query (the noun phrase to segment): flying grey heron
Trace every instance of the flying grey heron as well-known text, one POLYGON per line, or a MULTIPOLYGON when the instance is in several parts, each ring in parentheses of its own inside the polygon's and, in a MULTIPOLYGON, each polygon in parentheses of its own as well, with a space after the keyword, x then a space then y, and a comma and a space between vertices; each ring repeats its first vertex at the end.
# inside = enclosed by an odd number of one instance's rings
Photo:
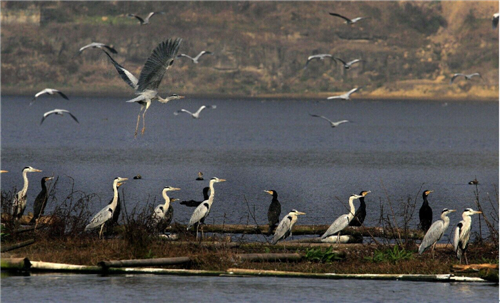
POLYGON ((339 95, 335 96, 328 97, 327 100, 338 99, 346 100, 350 100, 350 95, 362 88, 361 87, 357 87, 350 90, 350 91, 344 94, 339 95))
POLYGON ((332 128, 334 128, 340 125, 341 124, 351 122, 348 120, 343 120, 335 122, 323 116, 318 115, 314 114, 310 114, 310 116, 315 117, 321 118, 329 122, 332 128))
POLYGON ((197 181, 201 181, 204 180, 203 175, 203 173, 202 172, 198 172, 198 177, 196 179, 197 181))
POLYGON ((198 239, 198 229, 201 222, 209 215, 214 199, 215 192, 214 189, 214 183, 225 182, 225 179, 221 179, 214 177, 209 181, 210 194, 209 198, 201 203, 194 211, 190 219, 187 229, 188 231, 192 226, 196 225, 196 236, 198 239))
POLYGON ((79 122, 75 116, 67 110, 63 109, 55 109, 50 111, 49 111, 45 113, 44 114, 42 119, 40 123, 40 125, 42 124, 47 117, 53 114, 62 116, 66 113, 72 117, 78 124, 79 122))
POLYGON ((475 214, 481 214, 481 211, 476 211, 470 208, 464 210, 462 216, 462 220, 457 225, 455 229, 454 234, 453 243, 457 258, 461 265, 463 256, 467 265, 468 263, 466 255, 466 251, 468 246, 470 237, 471 225, 472 221, 471 216, 475 214))
POLYGON ((335 62, 336 63, 335 59, 334 59, 333 55, 329 54, 315 54, 317 55, 312 55, 308 57, 307 61, 304 68, 305 69, 307 68, 309 63, 313 60, 324 60, 325 58, 329 58, 335 62))
POLYGON ((477 76, 481 78, 483 77, 480 74, 480 73, 465 74, 461 73, 456 73, 451 77, 450 84, 452 84, 454 80, 458 77, 462 76, 465 77, 466 80, 470 80, 473 78, 471 77, 477 76))
POLYGON ((344 69, 346 69, 346 70, 350 69, 353 64, 363 61, 364 60, 359 59, 355 59, 351 61, 347 62, 346 62, 340 58, 336 57, 333 59, 340 61, 343 65, 344 69))
POLYGON ((356 210, 354 204, 354 200, 367 195, 370 191, 362 191, 360 195, 352 194, 349 199, 350 213, 342 215, 335 220, 321 237, 321 240, 331 236, 336 235, 340 236, 340 232, 347 227, 354 217, 354 215, 356 210))
POLYGON ((213 52, 203 50, 195 57, 194 58, 188 55, 184 54, 183 53, 178 55, 177 58, 181 58, 184 57, 190 59, 191 59, 194 64, 198 64, 199 63, 199 59, 204 55, 211 55, 212 53, 213 52))
POLYGON ((151 17, 156 14, 160 14, 164 15, 166 13, 162 12, 150 12, 146 18, 144 18, 144 19, 139 16, 135 14, 128 14, 127 17, 134 18, 135 18, 139 21, 141 25, 146 25, 150 23, 150 21, 149 23, 151 17))
POLYGON ((56 89, 49 88, 45 88, 45 89, 37 93, 34 97, 30 103, 31 106, 34 103, 38 97, 44 94, 46 94, 53 95, 57 93, 58 94, 62 97, 67 100, 69 100, 69 99, 65 94, 60 91, 56 89))
POLYGON ((427 198, 429 194, 433 192, 433 190, 424 190, 423 194, 422 192, 423 202, 421 207, 419 210, 419 215, 420 225, 421 229, 425 232, 429 229, 432 223, 433 215, 432 209, 429 205, 428 199, 427 198))
POLYGON ((183 96, 179 96, 174 94, 167 98, 163 99, 158 94, 158 88, 166 72, 173 64, 182 39, 178 38, 174 40, 169 39, 162 42, 155 48, 142 69, 139 79, 119 64, 106 52, 117 71, 123 80, 136 91, 137 97, 126 102, 135 102, 141 105, 141 108, 137 120, 136 128, 134 137, 138 136, 137 135, 141 112, 143 121, 142 135, 145 129, 145 114, 151 104, 152 100, 158 100, 159 102, 166 103, 172 100, 183 98, 183 96))
MULTIPOLYGON (((180 202, 180 204, 190 207, 196 207, 198 206, 206 200, 210 199, 209 198, 209 194, 208 193, 210 189, 209 187, 204 187, 203 190, 203 199, 202 201, 190 200, 180 202)), ((203 219, 202 222, 203 224, 203 219)))
POLYGON ((305 215, 305 213, 292 209, 280 222, 277 228, 276 229, 274 236, 271 242, 274 246, 278 241, 285 239, 290 236, 292 236, 292 229, 297 220, 299 215, 305 215))
POLYGON ((170 208, 171 198, 166 194, 170 191, 177 191, 181 189, 169 186, 166 186, 162 191, 162 195, 165 201, 165 204, 160 204, 155 207, 154 212, 152 216, 152 219, 158 231, 163 232, 167 228, 171 221, 173 214, 167 221, 167 214, 170 208))
POLYGON ((499 13, 495 13, 493 16, 492 21, 492 28, 495 29, 498 27, 499 19, 499 13))
POLYGON ((360 205, 356 210, 355 215, 354 213, 354 218, 350 221, 349 226, 361 226, 363 223, 365 219, 366 215, 366 208, 365 197, 363 194, 364 191, 361 191, 359 195, 363 196, 359 198, 360 205))
POLYGON ((350 25, 355 23, 363 19, 366 19, 366 17, 358 17, 351 19, 337 13, 328 13, 331 15, 337 17, 339 17, 345 20, 346 21, 345 23, 350 25))
POLYGON ((174 115, 178 115, 180 113, 186 113, 192 116, 192 118, 197 119, 200 117, 200 113, 206 108, 216 109, 216 105, 213 105, 209 106, 203 105, 194 113, 191 112, 185 109, 181 109, 174 112, 174 115))
POLYGON ((433 247, 431 248, 433 259, 434 257, 434 251, 436 243, 441 239, 447 229, 449 225, 450 220, 448 214, 457 211, 452 209, 451 210, 444 208, 441 214, 441 219, 434 222, 427 231, 420 245, 418 250, 419 254, 421 254, 430 247, 433 247))
POLYGON ((39 218, 40 217, 41 217, 44 212, 48 198, 48 193, 46 181, 47 182, 55 178, 53 177, 43 177, 41 180, 41 187, 42 189, 35 199, 34 202, 34 206, 33 217, 30 222, 31 223, 37 223, 39 218))
POLYGON ((31 172, 41 172, 43 171, 29 166, 23 168, 22 173, 23 178, 24 182, 23 188, 15 195, 12 204, 12 216, 16 219, 20 219, 22 216, 26 208, 27 200, 27 192, 29 183, 28 180, 27 174, 31 172))
POLYGON ((267 215, 268 219, 269 229, 268 234, 270 235, 273 231, 275 227, 279 222, 279 220, 281 212, 281 205, 278 199, 278 193, 274 190, 265 190, 263 191, 271 195, 272 195, 272 200, 270 205, 269 206, 267 215))
POLYGON ((79 54, 80 54, 85 50, 89 48, 95 48, 104 49, 104 48, 108 50, 114 54, 117 54, 117 51, 111 46, 107 45, 103 43, 95 42, 93 42, 89 44, 84 46, 79 49, 79 54))
POLYGON ((129 180, 126 178, 116 177, 113 182, 113 186, 114 194, 112 202, 105 207, 100 211, 91 219, 89 224, 85 227, 85 231, 86 231, 100 227, 99 238, 102 238, 103 229, 105 225, 108 221, 112 220, 118 203, 118 187, 122 185, 124 181, 129 180))

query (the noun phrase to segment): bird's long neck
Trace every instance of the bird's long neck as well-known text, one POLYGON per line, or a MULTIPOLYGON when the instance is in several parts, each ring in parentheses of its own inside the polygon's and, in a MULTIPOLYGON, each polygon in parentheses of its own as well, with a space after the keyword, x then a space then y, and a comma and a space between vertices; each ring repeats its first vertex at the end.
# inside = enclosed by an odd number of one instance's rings
POLYGON ((366 198, 362 197, 360 199, 359 197, 360 204, 360 208, 362 208, 366 207, 366 204, 364 199, 366 198))
POLYGON ((162 103, 166 103, 170 101, 171 99, 169 97, 165 98, 163 98, 159 95, 156 96, 158 101, 162 103))
POLYGON ((41 182, 42 192, 46 192, 47 191, 46 182, 45 178, 42 178, 41 182))
POLYGON ((276 191, 273 192, 273 197, 272 201, 274 202, 275 200, 277 203, 278 199, 278 195, 276 191))
POLYGON ((209 185, 210 189, 210 195, 208 201, 210 205, 213 203, 215 193, 214 188, 214 183, 215 183, 214 181, 210 181, 209 185))
POLYGON ((28 187, 29 182, 28 179, 27 175, 27 171, 23 171, 23 175, 24 183, 23 187, 21 191, 22 192, 22 196, 26 195, 28 187))
POLYGON ((167 191, 164 191, 163 193, 163 197, 165 200, 164 208, 165 212, 169 207, 170 201, 170 199, 167 194, 167 191))
POLYGON ((468 214, 464 214, 462 215, 463 221, 462 219, 463 223, 463 229, 469 229, 469 227, 471 224, 471 218, 468 214))
POLYGON ((427 199, 427 195, 424 194, 423 197, 423 204, 424 206, 428 206, 429 204, 427 199))
POLYGON ((443 219, 444 225, 444 229, 445 231, 448 227, 450 222, 450 220, 446 213, 443 213, 441 216, 442 221, 443 219))
POLYGON ((114 194, 113 199, 110 206, 113 210, 115 210, 117 206, 118 202, 118 189, 117 182, 114 182, 113 185, 114 194))
POLYGON ((350 218, 351 219, 353 218, 355 213, 355 208, 354 203, 353 201, 357 198, 353 197, 350 197, 349 200, 350 211, 348 215, 350 218))

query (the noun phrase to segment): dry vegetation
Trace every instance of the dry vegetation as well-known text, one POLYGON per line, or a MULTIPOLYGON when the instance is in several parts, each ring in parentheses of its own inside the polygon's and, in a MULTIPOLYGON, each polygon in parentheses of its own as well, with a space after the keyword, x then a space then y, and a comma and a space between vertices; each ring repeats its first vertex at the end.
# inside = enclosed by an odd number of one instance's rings
POLYGON ((203 49, 215 52, 196 65, 188 61, 178 60, 175 67, 166 76, 164 88, 176 93, 191 95, 201 94, 253 96, 272 95, 303 95, 321 97, 335 91, 344 91, 356 86, 365 86, 362 95, 366 97, 423 98, 466 98, 479 99, 498 98, 498 31, 491 28, 491 15, 498 10, 498 2, 409 2, 197 2, 17 2, 3 1, 2 6, 2 88, 7 92, 30 94, 46 86, 53 86, 74 93, 89 94, 102 92, 124 94, 131 93, 101 51, 92 50, 76 57, 79 48, 93 41, 105 42, 114 45, 119 53, 115 59, 137 75, 152 49, 161 41, 169 37, 183 37, 181 52, 193 55, 203 49), (365 62, 346 73, 330 62, 311 64, 307 70, 303 69, 307 56, 318 53, 330 53, 345 59, 363 58, 365 62), (449 76, 456 72, 482 72, 483 81, 461 81, 450 87, 449 76), (136 20, 125 17, 127 13, 145 14, 150 11, 165 11, 166 15, 153 16, 150 26, 139 26, 136 20), (353 26, 347 26, 341 20, 328 15, 329 10, 352 16, 366 16, 370 18, 353 26))

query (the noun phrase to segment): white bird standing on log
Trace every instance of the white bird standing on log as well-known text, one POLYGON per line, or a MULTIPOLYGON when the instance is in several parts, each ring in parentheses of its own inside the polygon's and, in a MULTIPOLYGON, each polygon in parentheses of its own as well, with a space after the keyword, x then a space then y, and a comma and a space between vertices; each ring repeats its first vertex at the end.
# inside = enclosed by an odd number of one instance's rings
POLYGON ((481 211, 476 211, 470 208, 464 210, 462 216, 462 220, 457 225, 455 229, 453 243, 457 258, 461 265, 463 256, 467 265, 468 263, 466 255, 466 251, 469 243, 471 229, 471 225, 472 221, 471 216, 475 214, 481 214, 481 211))
POLYGON ((347 227, 353 218, 356 210, 354 204, 354 200, 359 198, 364 197, 372 191, 362 191, 360 195, 352 194, 349 199, 350 213, 342 215, 335 220, 321 237, 321 241, 322 240, 330 236, 336 235, 340 236, 340 232, 347 227))
POLYGON ((129 180, 126 178, 116 177, 113 182, 113 186, 114 194, 112 202, 105 207, 94 216, 91 220, 89 224, 85 227, 85 231, 86 231, 100 227, 99 238, 102 238, 103 229, 106 223, 112 219, 118 203, 118 187, 122 185, 123 182, 129 180))
POLYGON ((214 199, 215 192, 214 189, 214 183, 225 182, 225 179, 221 179, 214 177, 209 181, 210 194, 209 198, 201 203, 194 211, 190 219, 187 229, 188 231, 192 226, 196 225, 196 237, 198 237, 198 230, 200 223, 203 223, 205 218, 209 215, 214 199))
POLYGON ((12 216, 16 219, 20 219, 22 216, 26 208, 27 200, 27 192, 29 183, 27 175, 27 173, 34 172, 41 172, 43 171, 29 166, 23 168, 22 173, 23 178, 24 182, 23 188, 15 195, 12 204, 12 216))
POLYGON ((170 191, 179 191, 180 189, 181 188, 170 187, 172 186, 167 186, 162 190, 162 195, 166 203, 157 205, 154 211, 152 218, 158 230, 162 232, 163 231, 167 228, 170 223, 171 222, 166 222, 166 215, 168 212, 171 206, 170 207, 171 200, 169 196, 166 194, 170 191))
POLYGON ((290 236, 292 236, 292 229, 298 218, 298 215, 305 215, 305 213, 292 209, 280 222, 277 228, 276 229, 274 236, 271 243, 274 245, 279 241, 285 239, 290 236))
POLYGON ((178 55, 177 58, 181 58, 184 57, 190 59, 191 59, 194 64, 198 64, 199 63, 199 59, 204 55, 211 55, 212 53, 213 52, 203 50, 195 57, 194 58, 188 55, 184 54, 183 53, 178 55))
POLYGON ((420 255, 431 246, 432 256, 434 259, 434 252, 436 244, 441 238, 443 236, 449 225, 450 219, 447 215, 457 210, 451 210, 444 208, 441 214, 441 219, 434 222, 427 231, 420 245, 418 251, 420 255))
POLYGON ((327 100, 338 99, 346 100, 350 100, 350 95, 357 91, 362 87, 357 87, 350 90, 350 91, 344 94, 335 96, 328 97, 327 100))
POLYGON ((206 108, 212 109, 216 109, 216 105, 213 105, 209 106, 203 105, 194 113, 191 112, 185 109, 181 109, 174 112, 174 115, 178 115, 180 113, 186 113, 190 115, 193 119, 197 119, 200 117, 200 113, 206 108))
POLYGON ((140 21, 140 25, 146 25, 150 23, 150 21, 149 23, 151 17, 156 14, 166 14, 163 12, 150 12, 146 18, 144 18, 144 19, 139 16, 135 14, 128 14, 127 17, 134 18, 135 18, 140 21))
POLYGON ((112 47, 103 43, 95 42, 93 42, 89 44, 84 46, 79 49, 79 54, 80 54, 85 50, 91 48, 98 48, 102 50, 105 48, 106 49, 110 51, 111 53, 116 54, 117 54, 117 51, 112 47))
POLYGON ((34 97, 30 103, 31 106, 34 103, 38 97, 44 94, 46 94, 53 95, 57 93, 58 94, 62 97, 67 100, 69 100, 69 99, 65 94, 60 91, 56 89, 49 88, 45 88, 45 89, 37 93, 34 97))

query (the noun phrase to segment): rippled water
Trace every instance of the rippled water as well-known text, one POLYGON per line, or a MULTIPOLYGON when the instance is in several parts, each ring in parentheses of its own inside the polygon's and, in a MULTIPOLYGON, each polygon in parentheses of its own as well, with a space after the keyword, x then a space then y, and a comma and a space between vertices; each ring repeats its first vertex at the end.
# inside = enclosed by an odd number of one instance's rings
MULTIPOLYGON (((58 192, 63 199, 69 192, 72 178, 76 189, 88 193, 96 193, 103 199, 92 202, 92 209, 97 211, 112 198, 112 180, 117 176, 132 178, 141 173, 143 180, 131 180, 121 187, 128 208, 161 199, 161 189, 168 185, 182 188, 174 196, 181 199, 202 199, 201 189, 208 185, 208 181, 195 181, 198 171, 204 172, 206 179, 215 176, 229 180, 215 185, 216 197, 208 223, 245 223, 249 220, 247 204, 256 211, 258 223, 265 223, 267 207, 272 198, 262 190, 273 189, 278 192, 284 211, 295 208, 308 214, 299 218, 299 224, 327 224, 346 211, 348 195, 371 189, 367 198, 368 214, 365 225, 378 225, 381 203, 387 204, 389 197, 397 211, 408 197, 417 198, 417 212, 421 202, 421 190, 434 189, 429 199, 436 220, 443 207, 459 209, 458 214, 452 214, 452 225, 459 220, 462 208, 475 207, 473 187, 466 184, 475 177, 480 181, 479 192, 486 203, 490 194, 495 204, 499 173, 498 102, 451 102, 447 103, 419 101, 338 101, 278 100, 182 99, 165 104, 153 103, 146 116, 146 132, 135 140, 133 136, 139 105, 124 102, 127 98, 85 98, 71 97, 70 101, 57 98, 39 98, 33 106, 28 106, 30 98, 3 96, 1 106, 2 168, 11 171, 1 177, 2 190, 22 187, 21 169, 28 165, 41 169, 43 173, 31 173, 27 211, 32 211, 32 202, 40 189, 39 181, 42 176, 55 175, 59 177, 58 192), (218 109, 204 111, 198 121, 186 115, 173 116, 173 112, 181 108, 195 110, 203 104, 216 104, 218 109), (42 114, 54 108, 69 109, 80 120, 79 125, 68 117, 50 116, 40 125, 42 114), (335 120, 348 119, 354 121, 332 129, 324 120, 310 117, 308 113, 321 114, 335 120)), ((176 221, 186 224, 193 210, 174 204, 176 221)), ((418 215, 414 214, 413 225, 417 225, 418 215)), ((483 206, 490 212, 489 204, 483 206)))

